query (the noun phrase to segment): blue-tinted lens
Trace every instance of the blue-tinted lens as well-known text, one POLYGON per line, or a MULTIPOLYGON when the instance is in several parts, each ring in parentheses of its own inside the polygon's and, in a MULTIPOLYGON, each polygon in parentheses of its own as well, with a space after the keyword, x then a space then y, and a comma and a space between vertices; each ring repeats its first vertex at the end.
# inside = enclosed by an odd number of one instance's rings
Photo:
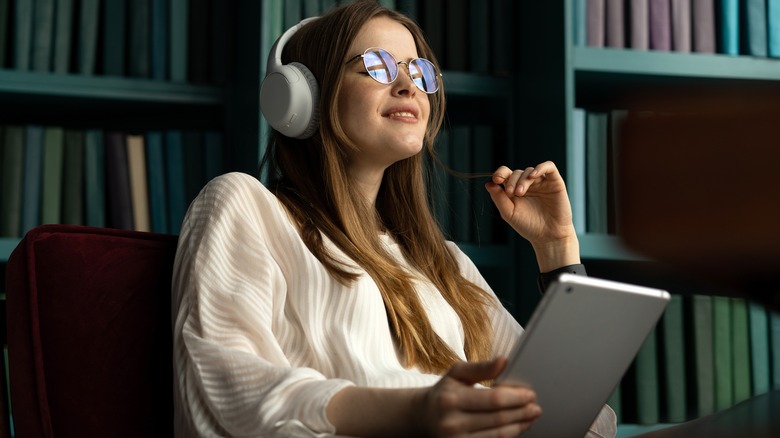
POLYGON ((363 62, 367 71, 374 79, 383 84, 390 84, 395 80, 398 74, 398 65, 394 57, 384 49, 372 48, 365 51, 363 58, 363 62))
POLYGON ((433 93, 437 91, 439 87, 437 74, 434 65, 428 60, 421 58, 415 58, 409 64, 409 70, 412 80, 419 89, 427 93, 433 93))

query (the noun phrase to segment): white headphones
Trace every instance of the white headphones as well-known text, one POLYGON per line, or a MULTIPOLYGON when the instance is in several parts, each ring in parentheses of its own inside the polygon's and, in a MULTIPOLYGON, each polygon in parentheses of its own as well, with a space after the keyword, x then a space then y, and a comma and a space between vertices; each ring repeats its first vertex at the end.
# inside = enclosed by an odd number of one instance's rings
POLYGON ((260 105, 261 111, 271 127, 288 137, 303 139, 309 138, 317 131, 319 124, 319 90, 316 78, 306 66, 296 61, 286 65, 282 64, 281 56, 283 48, 292 35, 306 23, 319 17, 311 17, 303 20, 283 33, 272 47, 268 59, 266 76, 262 83, 260 93, 260 105))

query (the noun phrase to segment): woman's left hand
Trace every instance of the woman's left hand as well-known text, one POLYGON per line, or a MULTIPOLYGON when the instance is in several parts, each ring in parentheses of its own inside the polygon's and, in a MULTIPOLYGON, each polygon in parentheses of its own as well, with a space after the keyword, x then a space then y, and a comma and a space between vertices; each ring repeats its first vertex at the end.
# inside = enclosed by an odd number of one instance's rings
POLYGON ((513 170, 503 165, 493 173, 492 181, 487 183, 486 187, 501 216, 510 226, 531 243, 535 249, 542 273, 566 265, 580 263, 578 242, 572 221, 572 211, 563 179, 554 163, 549 160, 534 167, 513 170))

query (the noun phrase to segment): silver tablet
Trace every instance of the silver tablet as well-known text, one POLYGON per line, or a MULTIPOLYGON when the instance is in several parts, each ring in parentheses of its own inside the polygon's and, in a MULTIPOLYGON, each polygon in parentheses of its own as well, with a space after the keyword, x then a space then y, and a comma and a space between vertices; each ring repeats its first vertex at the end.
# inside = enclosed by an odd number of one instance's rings
POLYGON ((666 308, 670 295, 667 291, 564 273, 557 281, 551 284, 525 327, 525 331, 513 349, 506 369, 496 380, 496 384, 511 384, 529 386, 535 390, 543 414, 522 437, 583 437, 632 362, 644 341, 653 329, 666 308))

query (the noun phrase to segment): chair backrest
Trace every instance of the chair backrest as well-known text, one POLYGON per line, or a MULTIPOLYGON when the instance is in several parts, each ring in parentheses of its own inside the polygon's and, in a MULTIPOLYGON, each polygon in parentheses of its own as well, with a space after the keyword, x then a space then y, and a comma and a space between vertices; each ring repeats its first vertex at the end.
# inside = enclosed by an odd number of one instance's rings
POLYGON ((6 269, 7 323, 11 405, 16 436, 29 437, 78 436, 83 437, 102 436, 172 436, 172 346, 170 304, 171 275, 177 236, 112 229, 61 225, 44 225, 29 231, 10 256, 6 269))

